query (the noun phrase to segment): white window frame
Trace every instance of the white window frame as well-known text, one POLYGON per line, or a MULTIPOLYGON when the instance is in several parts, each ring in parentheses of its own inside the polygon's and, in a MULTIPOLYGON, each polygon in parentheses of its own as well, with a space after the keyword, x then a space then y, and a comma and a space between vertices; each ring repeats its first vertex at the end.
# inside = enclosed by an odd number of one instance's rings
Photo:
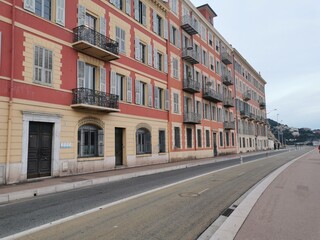
POLYGON ((34 46, 34 75, 33 80, 34 82, 49 85, 51 86, 53 81, 53 53, 51 50, 38 46, 34 46), (49 76, 49 80, 48 82, 46 78, 48 76, 49 76), (46 58, 48 62, 46 65, 46 58), (39 77, 41 79, 36 79, 39 77), (38 57, 36 56, 38 53, 38 57), (48 65, 50 66, 45 66, 48 65), (51 69, 50 67, 51 64, 51 69))

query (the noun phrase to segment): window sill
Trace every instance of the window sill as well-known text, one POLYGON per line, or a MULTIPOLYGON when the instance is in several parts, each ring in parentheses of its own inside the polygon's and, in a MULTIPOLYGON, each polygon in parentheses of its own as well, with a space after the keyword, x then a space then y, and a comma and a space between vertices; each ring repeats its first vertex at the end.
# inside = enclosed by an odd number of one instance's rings
POLYGON ((82 158, 78 157, 77 160, 78 162, 93 161, 100 161, 105 159, 102 157, 80 157, 82 158))
POLYGON ((151 152, 150 154, 137 154, 136 157, 151 157, 152 156, 151 152))

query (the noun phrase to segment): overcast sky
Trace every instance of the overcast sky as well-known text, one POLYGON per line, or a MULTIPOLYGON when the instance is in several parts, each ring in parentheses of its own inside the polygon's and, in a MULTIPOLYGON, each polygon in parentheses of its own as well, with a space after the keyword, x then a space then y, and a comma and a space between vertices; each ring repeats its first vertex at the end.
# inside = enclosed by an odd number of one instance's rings
POLYGON ((229 43, 233 45, 262 76, 267 81, 266 90, 266 100, 268 117, 293 127, 308 127, 314 129, 320 129, 320 0, 197 0, 191 0, 196 7, 208 3, 218 16, 214 20, 215 27, 225 38, 229 43))

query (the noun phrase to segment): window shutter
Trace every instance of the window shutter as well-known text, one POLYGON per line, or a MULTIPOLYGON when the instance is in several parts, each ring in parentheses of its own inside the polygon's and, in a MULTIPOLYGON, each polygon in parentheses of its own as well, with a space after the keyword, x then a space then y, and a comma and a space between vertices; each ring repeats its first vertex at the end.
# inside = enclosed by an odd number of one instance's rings
POLYGON ((139 12, 139 0, 134 0, 134 16, 137 21, 141 20, 140 19, 139 12))
POLYGON ((104 156, 104 134, 103 130, 98 130, 98 155, 100 156, 104 156))
POLYGON ((126 0, 126 13, 129 15, 131 15, 131 0, 126 0))
POLYGON ((128 76, 127 79, 127 102, 131 103, 132 101, 132 78, 128 76))
POLYGON ((80 5, 78 7, 78 26, 80 26, 85 25, 85 21, 86 9, 84 6, 80 5))
POLYGON ((164 25, 164 39, 168 39, 168 20, 166 19, 164 19, 163 23, 164 23, 163 27, 164 25))
POLYGON ((166 54, 164 54, 164 72, 167 73, 168 73, 168 55, 166 54))
POLYGON ((56 0, 56 23, 61 24, 59 25, 65 26, 65 0, 56 0))
POLYGON ((151 153, 151 133, 148 131, 146 131, 145 134, 146 146, 145 144, 146 153, 151 153))
POLYGON ((35 0, 24 0, 24 9, 28 10, 34 13, 35 13, 35 0))
POLYGON ((154 47, 154 68, 158 69, 158 58, 157 49, 158 48, 154 47))
POLYGON ((177 41, 176 46, 179 48, 181 48, 181 34, 180 30, 177 29, 176 33, 177 31, 177 41))
POLYGON ((104 17, 100 17, 100 33, 105 36, 106 36, 106 19, 104 17))
POLYGON ((141 86, 140 81, 136 79, 135 82, 135 94, 136 92, 135 96, 136 100, 135 98, 136 104, 139 104, 140 106, 141 102, 141 86))
POLYGON ((158 26, 157 21, 157 14, 155 10, 152 10, 153 16, 153 30, 156 34, 158 32, 157 29, 158 26))
POLYGON ((154 86, 154 107, 157 109, 159 109, 159 91, 158 87, 154 86))
POLYGON ((146 25, 146 5, 144 4, 142 4, 142 24, 145 25, 146 25))
POLYGON ((187 99, 188 99, 185 95, 184 100, 184 111, 183 109, 184 113, 188 113, 188 112, 187 109, 188 111, 188 107, 187 103, 188 105, 187 99))
POLYGON ((116 94, 116 72, 112 71, 111 70, 110 85, 110 93, 112 94, 116 94))
POLYGON ((165 91, 165 110, 169 111, 170 110, 169 99, 169 91, 167 88, 165 91))
POLYGON ((80 60, 78 60, 77 63, 77 88, 82 88, 84 87, 85 77, 85 62, 84 62, 80 60))
POLYGON ((101 67, 100 68, 100 91, 102 92, 106 92, 106 69, 101 67))
POLYGON ((151 66, 152 66, 152 47, 150 43, 148 46, 148 65, 151 66))
POLYGON ((148 84, 148 106, 151 107, 152 107, 152 103, 153 97, 152 93, 153 87, 152 89, 152 84, 148 84))
POLYGON ((136 37, 135 40, 135 59, 140 61, 141 60, 140 51, 140 42, 139 38, 136 37))

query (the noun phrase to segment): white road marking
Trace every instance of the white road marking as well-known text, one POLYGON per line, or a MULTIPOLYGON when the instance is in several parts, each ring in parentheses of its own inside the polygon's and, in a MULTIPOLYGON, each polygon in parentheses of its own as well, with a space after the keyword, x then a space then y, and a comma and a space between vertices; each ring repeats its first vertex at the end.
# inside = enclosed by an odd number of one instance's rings
POLYGON ((205 192, 209 190, 209 188, 207 188, 203 190, 197 193, 200 195, 205 192))

